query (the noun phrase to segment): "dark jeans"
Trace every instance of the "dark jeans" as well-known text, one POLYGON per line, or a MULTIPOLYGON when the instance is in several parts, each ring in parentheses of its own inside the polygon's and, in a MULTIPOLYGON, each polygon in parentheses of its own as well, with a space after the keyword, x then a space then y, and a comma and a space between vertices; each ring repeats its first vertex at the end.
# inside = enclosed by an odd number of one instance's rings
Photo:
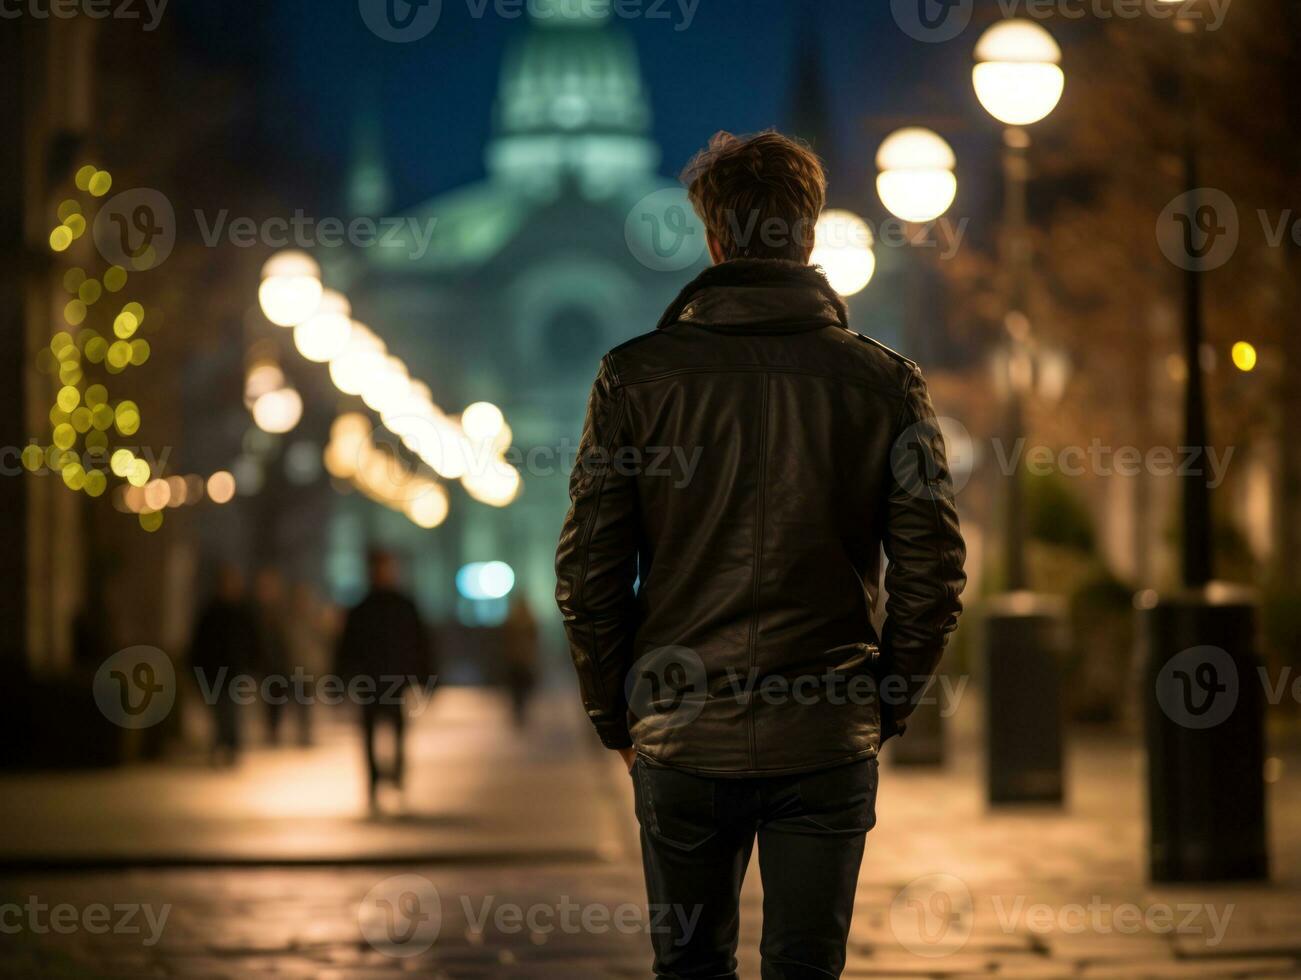
POLYGON ((362 713, 366 758, 369 777, 369 789, 371 800, 375 798, 379 781, 386 775, 399 788, 403 785, 405 754, 404 750, 405 708, 403 703, 377 703, 363 705, 362 713), (394 744, 393 766, 385 773, 379 763, 376 750, 376 732, 381 723, 392 727, 394 744))
POLYGON ((874 759, 810 773, 779 777, 713 778, 638 760, 633 770, 650 911, 657 980, 735 980, 740 890, 757 836, 763 895, 762 980, 824 980, 841 976, 865 836, 874 824, 878 765, 874 759))

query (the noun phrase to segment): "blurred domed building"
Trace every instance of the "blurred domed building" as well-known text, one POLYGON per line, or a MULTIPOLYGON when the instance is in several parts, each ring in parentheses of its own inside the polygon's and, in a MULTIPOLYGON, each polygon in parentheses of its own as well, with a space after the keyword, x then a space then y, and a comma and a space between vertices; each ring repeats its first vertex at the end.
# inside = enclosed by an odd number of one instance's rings
MULTIPOLYGON (((567 504, 567 483, 591 383, 604 351, 651 328, 678 290, 706 264, 704 233, 678 183, 657 174, 661 154, 650 136, 650 108, 633 42, 605 17, 564 14, 580 4, 532 4, 532 22, 504 57, 484 180, 429 200, 402 215, 412 221, 399 246, 357 250, 339 267, 327 269, 327 281, 347 291, 356 318, 372 326, 432 390, 434 402, 451 415, 477 400, 500 405, 514 434, 514 462, 524 470, 517 500, 500 510, 473 500, 453 485, 448 520, 432 532, 419 532, 401 516, 345 500, 331 529, 328 560, 332 582, 345 595, 361 578, 360 558, 368 541, 390 540, 409 557, 416 584, 429 611, 471 622, 496 612, 450 594, 456 570, 468 562, 498 560, 510 563, 534 608, 548 613, 552 602, 554 549, 567 504)), ((387 215, 387 181, 377 133, 362 126, 348 189, 353 214, 387 215)))

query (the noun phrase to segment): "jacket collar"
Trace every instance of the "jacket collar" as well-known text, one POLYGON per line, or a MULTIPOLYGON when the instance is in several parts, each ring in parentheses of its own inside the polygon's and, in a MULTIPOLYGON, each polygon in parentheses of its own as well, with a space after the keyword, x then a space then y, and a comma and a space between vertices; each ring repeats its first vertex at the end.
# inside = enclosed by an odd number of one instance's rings
POLYGON ((737 259, 708 268, 682 290, 660 320, 657 329, 663 329, 679 321, 710 327, 742 329, 832 325, 848 327, 847 311, 844 303, 831 287, 819 268, 785 260, 759 259, 737 259))

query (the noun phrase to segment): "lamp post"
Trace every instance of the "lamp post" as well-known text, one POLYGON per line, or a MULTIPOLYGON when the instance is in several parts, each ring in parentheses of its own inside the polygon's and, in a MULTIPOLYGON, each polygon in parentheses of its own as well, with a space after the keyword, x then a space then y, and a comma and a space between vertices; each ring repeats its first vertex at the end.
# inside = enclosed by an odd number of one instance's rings
MULTIPOLYGON (((936 133, 923 127, 910 126, 893 131, 882 143, 876 155, 878 195, 888 211, 905 223, 905 238, 911 244, 920 244, 924 225, 937 219, 949 210, 957 194, 956 158, 949 144, 936 133)), ((925 271, 919 255, 910 257, 906 274, 905 327, 905 349, 909 356, 924 359, 930 352, 925 342, 930 339, 923 322, 925 303, 925 271)))
MULTIPOLYGON (((938 219, 951 207, 957 193, 956 158, 950 145, 931 129, 909 126, 891 132, 881 144, 876 155, 878 196, 888 211, 905 223, 907 241, 916 242, 924 224, 938 219)), ((944 725, 938 699, 926 698, 918 705, 909 722, 909 737, 892 742, 890 759, 894 764, 936 766, 944 763, 944 725)), ((905 307, 905 348, 909 356, 922 357, 927 336, 924 325, 925 293, 925 271, 922 265, 923 255, 908 255, 905 307)))
MULTIPOLYGON (((1147 754, 1149 874, 1156 882, 1195 882, 1268 878, 1269 855, 1265 821, 1265 704, 1255 643, 1256 602, 1249 590, 1214 582, 1212 513, 1207 478, 1201 467, 1185 467, 1182 483, 1182 590, 1168 596, 1145 592, 1139 596, 1139 634, 1143 658, 1143 708, 1147 754)), ((1201 352, 1203 344, 1202 275, 1213 266, 1187 237, 1177 254, 1183 273, 1185 387, 1183 443, 1204 453, 1209 441, 1201 352)), ((1183 193, 1169 220, 1183 223, 1186 236, 1200 217, 1220 218, 1198 185, 1197 19, 1176 16, 1181 80, 1179 103, 1183 110, 1183 193)), ((1235 366, 1254 365, 1254 352, 1239 347, 1234 350, 1235 366)), ((1158 235, 1178 230, 1158 226, 1158 235)))
MULTIPOLYGON (((1003 524, 1006 592, 989 600, 984 626, 987 793, 991 803, 1035 802, 1060 803, 1063 796, 1061 673, 1066 644, 1064 605, 1059 598, 1030 593, 1025 553, 1025 514, 1019 465, 1015 464, 1005 481, 1003 524)), ((1043 27, 1026 19, 1009 19, 992 26, 976 45, 972 84, 983 107, 1003 126, 1004 207, 1001 254, 1007 277, 1005 320, 1007 351, 1006 436, 1014 446, 1023 433, 1023 399, 1034 383, 1032 327, 1027 308, 1030 250, 1026 221, 1029 135, 1025 128, 1049 116, 1065 90, 1060 47, 1043 27)))
MULTIPOLYGON (((1005 124, 1003 158, 1004 184, 1003 261, 1007 269, 1008 289, 1005 323, 1012 370, 1027 362, 1024 351, 1030 339, 1031 324, 1025 307, 1031 255, 1027 233, 1027 194, 1029 133, 1023 128, 1043 119, 1054 110, 1065 88, 1060 49, 1047 30, 1032 21, 1015 19, 1001 22, 988 30, 977 43, 973 82, 979 102, 995 119, 1005 124)), ((1009 475, 1004 501, 1004 559, 1007 591, 1021 591, 1028 586, 1025 553, 1024 512, 1019 471, 1009 475)), ((1022 388, 1013 378, 1006 402, 1008 435, 1013 445, 1021 437, 1023 428, 1022 388)))
MULTIPOLYGON (((1208 444, 1209 435, 1201 358, 1204 332, 1202 313, 1202 269, 1196 260, 1184 263, 1183 291, 1185 382, 1184 416, 1184 446, 1204 447, 1208 444)), ((1192 467, 1187 467, 1182 482, 1182 555, 1181 570, 1184 585, 1192 589, 1203 586, 1213 579, 1213 522, 1207 481, 1192 467)), ((1199 185, 1197 118, 1197 90, 1193 76, 1195 60, 1196 25, 1194 20, 1177 17, 1173 20, 1180 35, 1179 68, 1180 103, 1183 108, 1182 160, 1184 189, 1190 210, 1195 201, 1199 185)), ((1185 0, 1160 0, 1168 5, 1185 0)))

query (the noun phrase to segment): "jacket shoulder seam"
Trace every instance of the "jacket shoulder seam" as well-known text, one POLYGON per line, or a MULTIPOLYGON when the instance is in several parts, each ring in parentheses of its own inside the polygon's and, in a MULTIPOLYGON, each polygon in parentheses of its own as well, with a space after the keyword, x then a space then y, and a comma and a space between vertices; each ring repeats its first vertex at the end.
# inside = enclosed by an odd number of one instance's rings
POLYGON ((910 370, 918 369, 918 364, 914 361, 877 340, 847 327, 845 331, 860 342, 881 352, 910 370))
POLYGON ((893 398, 906 398, 907 385, 901 390, 893 386, 870 380, 844 375, 772 365, 756 364, 728 364, 726 365, 682 367, 660 372, 642 377, 633 377, 620 382, 621 386, 627 388, 689 374, 719 374, 765 372, 775 374, 791 374, 812 377, 817 377, 878 391, 893 398))
POLYGON ((613 368, 615 359, 615 355, 619 354, 626 350, 642 343, 656 338, 658 332, 649 332, 634 337, 619 344, 609 350, 603 359, 611 363, 613 368))

